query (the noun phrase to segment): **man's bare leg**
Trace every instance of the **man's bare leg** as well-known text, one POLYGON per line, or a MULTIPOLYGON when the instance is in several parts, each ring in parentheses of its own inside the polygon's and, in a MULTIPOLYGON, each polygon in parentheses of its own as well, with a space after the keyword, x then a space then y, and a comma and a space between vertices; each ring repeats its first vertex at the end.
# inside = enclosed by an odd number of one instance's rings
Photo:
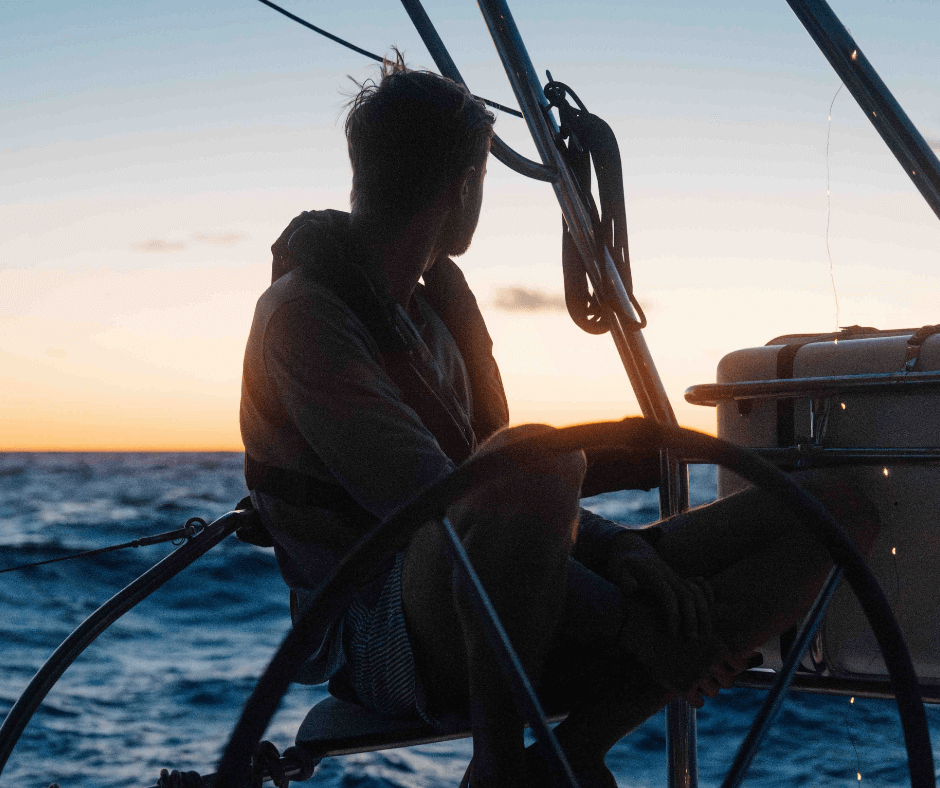
MULTIPOLYGON (((714 592, 713 617, 718 642, 730 648, 717 654, 706 676, 689 698, 698 706, 702 702, 701 693, 712 697, 722 685, 728 687, 746 666, 749 652, 796 623, 809 608, 832 565, 827 553, 815 537, 771 495, 752 489, 662 523, 664 534, 655 548, 681 578, 704 577, 714 592)), ((582 774, 593 775, 594 785, 615 785, 602 761, 609 748, 672 699, 674 693, 652 680, 644 669, 635 670, 602 696, 577 707, 555 731, 563 748, 582 774)), ((865 555, 870 553, 878 528, 877 509, 831 471, 804 474, 800 481, 831 510, 865 555)), ((656 649, 668 649, 673 639, 655 614, 641 603, 631 603, 628 626, 647 635, 648 653, 638 655, 643 662, 657 659, 656 649)))
MULTIPOLYGON (((537 681, 546 650, 556 631, 564 601, 567 559, 575 540, 580 486, 586 465, 580 451, 553 462, 531 461, 511 476, 484 485, 450 509, 449 514, 529 676, 537 681)), ((469 598, 439 524, 430 523, 418 532, 407 550, 403 573, 403 604, 417 662, 431 702, 450 708, 469 707, 474 739, 473 787, 500 786, 515 788, 525 784, 523 723, 469 598)), ((501 432, 489 445, 498 446, 515 435, 540 428, 529 426, 501 432)))

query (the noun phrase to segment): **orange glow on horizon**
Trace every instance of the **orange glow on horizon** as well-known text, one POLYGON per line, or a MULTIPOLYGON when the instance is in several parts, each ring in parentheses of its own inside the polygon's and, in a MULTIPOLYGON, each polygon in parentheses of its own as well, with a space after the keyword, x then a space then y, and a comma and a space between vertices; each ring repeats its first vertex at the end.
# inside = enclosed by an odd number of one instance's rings
MULTIPOLYGON (((18 425, 9 421, 0 422, 0 453, 21 452, 242 452, 244 448, 239 435, 236 416, 230 423, 198 423, 191 415, 186 420, 167 425, 141 420, 116 420, 108 426, 103 416, 97 423, 68 424, 65 420, 47 420, 39 425, 22 422, 18 425)), ((640 414, 606 409, 587 409, 579 416, 576 407, 552 413, 538 406, 517 408, 511 422, 512 426, 528 423, 543 423, 558 427, 602 421, 615 421, 640 414)), ((714 425, 706 420, 714 411, 702 409, 706 419, 699 424, 686 420, 681 425, 714 435, 714 425)))
POLYGON ((73 424, 58 420, 45 419, 38 423, 0 423, 0 452, 242 452, 243 448, 238 430, 237 417, 229 424, 204 422, 200 424, 189 419, 165 426, 157 422, 140 419, 115 419, 110 423, 99 415, 99 419, 73 424))

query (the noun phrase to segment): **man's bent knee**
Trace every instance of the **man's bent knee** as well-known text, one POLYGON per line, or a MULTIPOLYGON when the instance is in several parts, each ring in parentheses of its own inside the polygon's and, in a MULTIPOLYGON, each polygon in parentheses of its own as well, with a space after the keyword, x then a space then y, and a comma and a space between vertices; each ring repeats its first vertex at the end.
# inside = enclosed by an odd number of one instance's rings
MULTIPOLYGON (((570 553, 576 537, 581 483, 586 467, 584 453, 577 450, 556 458, 524 457, 500 476, 487 479, 450 507, 448 514, 469 550, 483 551, 479 558, 487 563, 538 565, 548 561, 554 565, 561 553, 570 553)), ((524 425, 501 431, 483 446, 481 452, 494 451, 518 438, 553 430, 545 425, 524 425)))
MULTIPOLYGON (((521 481, 546 476, 552 477, 566 489, 579 491, 587 468, 586 458, 583 451, 578 450, 551 457, 547 457, 532 453, 527 453, 517 458, 521 481)), ((480 449, 481 454, 497 450, 519 440, 556 431, 552 426, 541 424, 526 424, 501 430, 486 441, 480 449)))

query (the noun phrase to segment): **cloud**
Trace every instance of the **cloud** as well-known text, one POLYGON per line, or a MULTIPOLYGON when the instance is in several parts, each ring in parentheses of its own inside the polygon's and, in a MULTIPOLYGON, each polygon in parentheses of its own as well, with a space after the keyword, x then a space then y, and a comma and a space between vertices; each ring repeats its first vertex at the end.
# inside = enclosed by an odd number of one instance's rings
POLYGON ((136 244, 132 247, 137 251, 162 253, 165 252, 174 252, 182 250, 186 248, 186 244, 179 242, 173 242, 156 239, 136 244))
POLYGON ((217 245, 230 245, 242 240, 245 236, 240 233, 233 232, 215 236, 211 235, 198 234, 194 237, 199 242, 217 245))
MULTIPOLYGON (((521 287, 502 287, 497 290, 492 303, 494 307, 503 311, 514 312, 564 312, 568 311, 563 294, 537 289, 521 287)), ((656 302, 644 299, 640 305, 646 315, 657 307, 656 302)))
MULTIPOLYGON (((141 243, 134 244, 133 248, 137 251, 159 253, 177 252, 186 249, 189 244, 178 241, 171 241, 160 239, 152 239, 141 243)), ((197 234, 193 236, 195 242, 215 245, 232 245, 244 239, 245 235, 235 232, 217 235, 197 234)))
POLYGON ((504 287, 497 289, 493 304, 496 308, 504 311, 549 312, 566 311, 564 295, 536 289, 521 287, 504 287))

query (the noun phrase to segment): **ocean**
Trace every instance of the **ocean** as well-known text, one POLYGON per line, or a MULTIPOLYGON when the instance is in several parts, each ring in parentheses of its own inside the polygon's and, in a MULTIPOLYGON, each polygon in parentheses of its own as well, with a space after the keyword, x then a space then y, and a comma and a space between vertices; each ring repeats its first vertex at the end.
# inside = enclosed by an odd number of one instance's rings
MULTIPOLYGON (((253 685, 289 627, 287 595, 271 551, 228 538, 109 628, 62 676, 26 729, 0 780, 0 786, 44 788, 54 781, 64 788, 144 788, 154 785, 162 767, 211 773, 253 685)), ((241 453, 9 453, 0 455, 0 568, 125 541, 177 528, 194 515, 210 521, 231 509, 244 494, 241 453)), ((906 785, 906 756, 895 706, 891 702, 793 693, 753 764, 745 785, 779 788, 859 785, 906 785)), ((5 716, 35 672, 59 644, 93 610, 172 550, 171 544, 132 549, 0 575, 0 716, 5 716)), ((456 788, 471 754, 468 740, 325 760, 308 784, 333 788, 456 788)), ((731 690, 708 702, 698 715, 700 786, 718 786, 764 695, 759 691, 731 690)), ((665 723, 660 713, 618 744, 607 758, 621 788, 665 786, 665 723)), ((324 688, 293 685, 265 736, 282 750, 289 746, 308 709, 325 696, 324 688)), ((588 505, 603 515, 631 525, 651 522, 658 512, 656 493, 626 492, 592 498, 588 505)), ((703 466, 692 468, 692 503, 705 503, 715 497, 715 469, 703 466)), ((940 739, 940 712, 927 708, 934 742, 940 739)))

